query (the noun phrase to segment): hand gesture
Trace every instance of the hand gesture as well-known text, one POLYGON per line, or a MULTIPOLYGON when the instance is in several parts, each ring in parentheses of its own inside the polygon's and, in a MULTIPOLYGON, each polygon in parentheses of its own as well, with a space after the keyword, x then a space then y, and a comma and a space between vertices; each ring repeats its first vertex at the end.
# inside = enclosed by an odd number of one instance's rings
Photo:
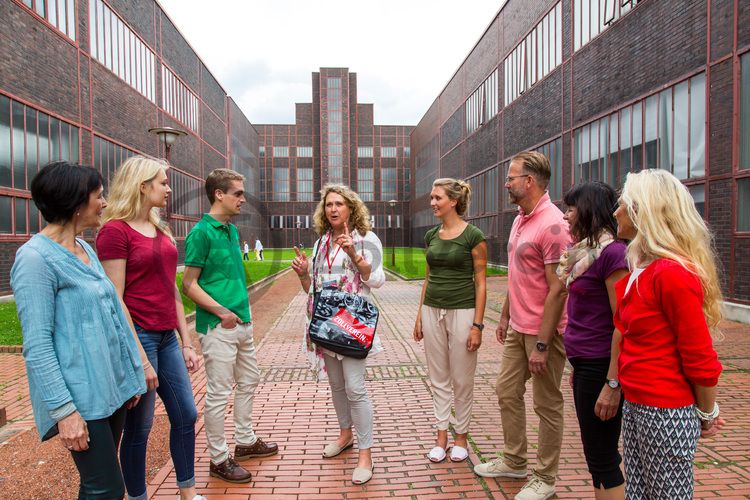
POLYGON ((509 324, 507 320, 502 320, 498 324, 496 331, 496 337, 499 343, 504 344, 507 336, 507 332, 509 324))
POLYGON ((418 314, 413 332, 413 336, 414 340, 418 342, 422 340, 423 339, 423 335, 421 319, 421 314, 418 314))
POLYGON ((200 365, 200 358, 193 348, 187 347, 183 347, 182 352, 184 361, 187 369, 189 373, 194 373, 199 369, 200 365))
POLYGON ((58 429, 60 438, 63 445, 70 451, 84 451, 88 449, 89 434, 86 423, 78 412, 78 410, 60 420, 58 423, 58 429))
POLYGON ((613 389, 607 384, 604 385, 596 402, 594 412, 601 420, 605 421, 615 416, 618 413, 621 396, 621 389, 613 389))
POLYGON ((222 307, 217 314, 221 322, 220 323, 221 327, 225 329, 231 329, 236 328, 241 321, 239 317, 234 313, 227 309, 222 307))
POLYGON ((352 238, 350 234, 347 222, 344 222, 344 233, 340 235, 336 238, 335 243, 339 245, 342 250, 353 260, 356 258, 356 249, 352 238))
POLYGON ((297 274, 301 278, 308 274, 309 262, 307 256, 305 252, 300 250, 297 246, 294 246, 296 256, 292 262, 291 267, 297 274))
POLYGON ((469 352, 473 352, 478 350, 481 344, 482 340, 482 332, 476 327, 472 326, 467 340, 466 347, 469 352))

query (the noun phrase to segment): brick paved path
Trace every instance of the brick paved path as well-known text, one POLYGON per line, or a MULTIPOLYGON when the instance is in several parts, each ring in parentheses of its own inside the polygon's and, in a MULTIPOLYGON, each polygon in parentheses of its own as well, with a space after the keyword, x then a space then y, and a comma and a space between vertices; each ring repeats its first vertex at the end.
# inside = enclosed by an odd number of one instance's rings
MULTIPOLYGON (((357 455, 354 449, 332 459, 321 459, 323 445, 337 435, 337 424, 327 383, 314 383, 300 351, 304 300, 293 275, 280 278, 273 293, 255 302, 253 312, 263 330, 257 333, 258 359, 264 374, 255 398, 254 419, 259 436, 279 443, 279 456, 245 462, 255 477, 248 485, 233 485, 210 477, 202 417, 198 423, 196 474, 198 491, 210 498, 232 499, 263 498, 513 498, 523 481, 484 479, 474 476, 472 465, 495 456, 502 447, 499 413, 493 388, 501 350, 492 333, 505 290, 504 278, 489 279, 490 310, 487 315, 488 330, 481 348, 476 380, 474 412, 470 439, 472 447, 469 462, 432 464, 424 456, 434 442, 432 406, 422 345, 414 343, 411 336, 420 284, 390 281, 373 295, 384 315, 379 330, 386 352, 368 359, 368 388, 375 405, 374 479, 364 486, 352 486, 350 479, 357 455), (260 318, 267 311, 273 318, 260 318)), ((701 442, 696 461, 696 498, 750 498, 750 419, 747 415, 750 374, 750 327, 727 322, 722 325, 726 339, 717 346, 726 370, 721 382, 720 397, 722 412, 730 423, 719 440, 701 442)), ((582 454, 570 390, 564 381, 566 427, 557 489, 559 498, 591 498, 590 482, 582 454)), ((151 499, 177 498, 172 463, 167 463, 148 487, 151 499)), ((0 355, 0 380, 10 380, 23 370, 18 355, 0 355)), ((24 405, 8 403, 24 391, 22 381, 0 400, 9 407, 9 418, 23 421, 24 405)), ((532 463, 538 421, 527 398, 529 439, 532 463)), ((202 370, 193 378, 197 404, 202 415, 205 380, 202 370)), ((233 443, 232 427, 229 423, 226 430, 233 443)))

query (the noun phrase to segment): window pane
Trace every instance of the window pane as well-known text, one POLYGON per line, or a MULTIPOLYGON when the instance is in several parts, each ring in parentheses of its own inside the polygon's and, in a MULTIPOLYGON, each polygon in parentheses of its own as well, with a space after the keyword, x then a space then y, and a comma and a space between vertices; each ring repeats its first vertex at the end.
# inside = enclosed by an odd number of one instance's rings
POLYGON ((57 26, 57 0, 48 0, 48 20, 52 25, 57 26))
POLYGON ((674 175, 681 180, 687 178, 688 136, 689 132, 688 113, 688 83, 684 82, 675 86, 674 93, 674 175))
POLYGON ((27 234, 26 213, 26 208, 27 200, 22 198, 15 198, 15 234, 27 234))
POLYGON ((0 95, 0 186, 10 187, 12 179, 11 172, 11 147, 10 108, 10 100, 6 97, 0 95))
POLYGON ((643 168, 642 124, 642 102, 633 105, 632 110, 632 145, 633 149, 632 164, 632 171, 637 172, 643 168))
POLYGON ((645 104, 645 140, 646 168, 657 168, 658 164, 657 160, 658 148, 657 130, 658 102, 658 96, 651 96, 646 99, 645 104))
POLYGON ((603 172, 603 176, 602 180, 616 186, 616 176, 611 175, 608 168, 609 163, 608 158, 609 121, 607 116, 598 121, 600 122, 599 131, 599 147, 601 171, 603 172))
POLYGON ((0 196, 0 234, 10 234, 12 231, 12 198, 3 196, 0 196))
POLYGON ((29 201, 29 233, 32 234, 38 233, 40 228, 39 225, 39 213, 37 208, 35 204, 31 201, 29 201))
POLYGON ((746 169, 750 168, 750 74, 750 52, 741 58, 741 73, 740 96, 740 169, 746 169))
POLYGON ((705 176, 705 74, 701 74, 691 78, 690 89, 690 170, 689 176, 694 177, 705 176))
MULTIPOLYGON (((737 202, 737 231, 750 231, 750 178, 738 179, 737 202)), ((0 214, 3 213, 0 209, 0 214)))
POLYGON ((25 180, 25 172, 24 119, 25 114, 23 105, 16 102, 12 102, 13 138, 13 187, 20 189, 25 189, 26 185, 25 180))
POLYGON ((690 193, 693 198, 696 208, 700 215, 705 218, 705 187, 704 183, 699 185, 691 186, 688 188, 690 193))
POLYGON ((75 27, 75 17, 74 13, 75 5, 75 0, 66 0, 67 6, 67 27, 67 33, 70 38, 74 41, 76 40, 75 27))
POLYGON ((667 89, 659 94, 659 126, 658 131, 659 161, 658 168, 665 169, 671 171, 672 163, 672 89, 667 89))
POLYGON ((35 176, 38 171, 37 146, 37 114, 34 109, 26 107, 26 135, 27 175, 29 182, 35 176))

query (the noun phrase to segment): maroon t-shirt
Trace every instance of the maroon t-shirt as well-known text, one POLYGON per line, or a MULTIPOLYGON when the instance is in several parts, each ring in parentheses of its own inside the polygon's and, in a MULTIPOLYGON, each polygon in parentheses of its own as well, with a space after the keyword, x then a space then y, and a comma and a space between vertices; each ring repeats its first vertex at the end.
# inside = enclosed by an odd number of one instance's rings
POLYGON ((133 229, 125 221, 114 220, 106 223, 99 232, 96 239, 97 254, 101 261, 119 259, 126 259, 124 301, 134 322, 147 330, 174 330, 178 325, 176 312, 175 289, 176 268, 178 256, 177 248, 170 238, 158 230, 156 237, 150 238, 133 229))

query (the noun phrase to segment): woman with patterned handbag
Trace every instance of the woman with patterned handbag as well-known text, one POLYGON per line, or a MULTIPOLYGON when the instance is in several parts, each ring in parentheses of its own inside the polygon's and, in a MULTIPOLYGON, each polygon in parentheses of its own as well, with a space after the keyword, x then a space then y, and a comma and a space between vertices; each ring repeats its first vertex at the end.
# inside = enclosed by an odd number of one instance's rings
MULTIPOLYGON (((384 284, 385 276, 382 267, 382 246, 380 240, 371 230, 369 211, 356 193, 344 185, 327 184, 321 192, 321 200, 313 217, 315 230, 320 236, 313 248, 313 259, 308 259, 305 253, 296 248, 297 255, 291 265, 299 277, 302 288, 308 295, 308 315, 312 314, 313 296, 324 288, 336 288, 342 291, 367 296, 372 288, 378 288, 384 284)), ((307 340, 308 357, 319 379, 327 375, 331 388, 334 407, 339 421, 340 433, 338 439, 324 448, 322 456, 329 458, 337 455, 354 444, 352 426, 356 430, 359 453, 358 464, 353 473, 352 480, 353 484, 363 484, 371 479, 373 467, 371 452, 372 443, 373 409, 365 385, 365 373, 366 359, 358 359, 337 354, 316 346, 307 340)), ((370 355, 383 351, 376 333, 370 355)))

